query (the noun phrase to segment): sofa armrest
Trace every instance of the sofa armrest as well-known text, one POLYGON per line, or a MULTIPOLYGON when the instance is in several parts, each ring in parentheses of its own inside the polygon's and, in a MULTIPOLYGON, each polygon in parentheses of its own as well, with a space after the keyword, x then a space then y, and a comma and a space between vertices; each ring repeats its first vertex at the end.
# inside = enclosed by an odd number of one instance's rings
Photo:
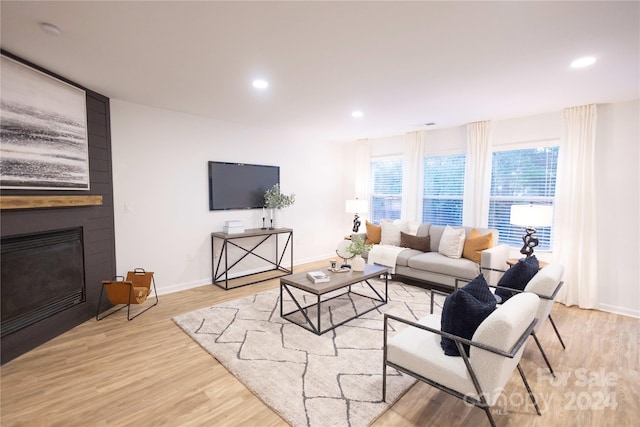
POLYGON ((481 252, 481 261, 480 265, 481 271, 484 275, 489 285, 496 285, 503 274, 507 266, 506 262, 509 257, 510 249, 507 244, 500 244, 481 252))

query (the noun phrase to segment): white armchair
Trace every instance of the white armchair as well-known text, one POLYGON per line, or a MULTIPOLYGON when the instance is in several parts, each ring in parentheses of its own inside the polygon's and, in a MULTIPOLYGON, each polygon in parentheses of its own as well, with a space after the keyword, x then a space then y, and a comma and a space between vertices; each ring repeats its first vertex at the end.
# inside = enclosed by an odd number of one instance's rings
POLYGON ((474 405, 484 410, 492 426, 496 426, 489 408, 495 403, 516 366, 539 416, 541 414, 519 362, 523 352, 523 346, 536 324, 535 316, 539 305, 539 297, 532 293, 522 293, 513 297, 487 317, 479 326, 470 340, 440 331, 440 315, 432 314, 416 322, 409 321, 389 314, 384 315, 383 401, 386 397, 386 378, 387 366, 409 375, 474 405), (445 355, 440 343, 443 336, 454 340, 462 356, 458 357, 445 355), (389 321, 404 323, 409 326, 392 337, 388 337, 389 321), (471 345, 468 357, 463 349, 462 344, 471 345))
MULTIPOLYGON (((490 284, 491 288, 508 290, 513 293, 529 292, 538 295, 540 299, 540 303, 536 317, 538 321, 532 333, 534 339, 552 376, 556 376, 536 334, 544 324, 546 319, 548 318, 564 350, 566 348, 561 336, 553 319, 550 314, 556 297, 564 282, 562 280, 564 268, 561 264, 551 263, 538 271, 529 282, 525 285, 523 290, 507 288, 490 284)), ((492 273, 504 273, 504 270, 492 268, 483 269, 483 274, 492 273)), ((455 287, 458 288, 461 282, 467 282, 467 279, 456 279, 455 287)), ((432 297, 432 307, 433 305, 433 295, 432 297)))

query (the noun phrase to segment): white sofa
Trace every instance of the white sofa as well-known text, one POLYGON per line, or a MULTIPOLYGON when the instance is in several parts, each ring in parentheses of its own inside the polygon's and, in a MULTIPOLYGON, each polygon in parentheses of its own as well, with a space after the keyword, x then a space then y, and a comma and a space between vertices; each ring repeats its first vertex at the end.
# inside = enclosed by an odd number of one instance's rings
MULTIPOLYGON (((471 280, 480 274, 481 268, 487 282, 491 285, 496 285, 502 274, 499 270, 504 271, 507 267, 506 262, 509 256, 509 246, 505 244, 498 244, 498 230, 473 227, 462 227, 454 226, 453 229, 464 229, 466 237, 475 228, 482 235, 492 233, 494 246, 481 252, 480 264, 465 258, 450 258, 438 252, 440 241, 446 226, 433 225, 429 223, 422 223, 417 228, 416 236, 430 236, 430 253, 408 248, 399 253, 396 260, 394 278, 411 282, 415 282, 454 288, 456 284, 456 278, 471 280)), ((352 234, 352 239, 357 236, 366 239, 366 233, 352 234)), ((363 258, 367 258, 368 254, 363 254, 363 258)))

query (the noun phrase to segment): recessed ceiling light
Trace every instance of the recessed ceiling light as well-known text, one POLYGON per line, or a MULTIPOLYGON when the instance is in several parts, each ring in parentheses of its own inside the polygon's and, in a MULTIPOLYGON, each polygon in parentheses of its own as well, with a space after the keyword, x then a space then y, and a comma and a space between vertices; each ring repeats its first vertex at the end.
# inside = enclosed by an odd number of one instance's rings
POLYGON ((356 118, 360 118, 364 116, 363 112, 361 111, 353 111, 352 113, 352 117, 356 118))
POLYGON ((57 36, 61 35, 61 30, 56 26, 52 24, 44 22, 40 24, 41 29, 46 33, 50 35, 57 36))
POLYGON ((268 88, 269 84, 267 81, 259 79, 252 81, 252 84, 255 88, 260 89, 264 89, 268 88))
POLYGON ((591 65, 595 63, 596 61, 595 57, 588 56, 587 57, 583 57, 575 60, 571 63, 571 68, 583 68, 591 65))

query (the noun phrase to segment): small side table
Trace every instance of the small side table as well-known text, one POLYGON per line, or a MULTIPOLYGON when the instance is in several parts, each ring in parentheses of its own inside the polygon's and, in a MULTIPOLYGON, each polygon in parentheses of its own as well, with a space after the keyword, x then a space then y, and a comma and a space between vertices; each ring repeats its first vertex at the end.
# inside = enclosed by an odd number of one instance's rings
MULTIPOLYGON (((510 267, 516 264, 520 259, 516 258, 511 258, 506 260, 506 262, 510 267)), ((548 265, 548 263, 543 261, 540 261, 539 259, 539 269, 541 269, 548 265)))

